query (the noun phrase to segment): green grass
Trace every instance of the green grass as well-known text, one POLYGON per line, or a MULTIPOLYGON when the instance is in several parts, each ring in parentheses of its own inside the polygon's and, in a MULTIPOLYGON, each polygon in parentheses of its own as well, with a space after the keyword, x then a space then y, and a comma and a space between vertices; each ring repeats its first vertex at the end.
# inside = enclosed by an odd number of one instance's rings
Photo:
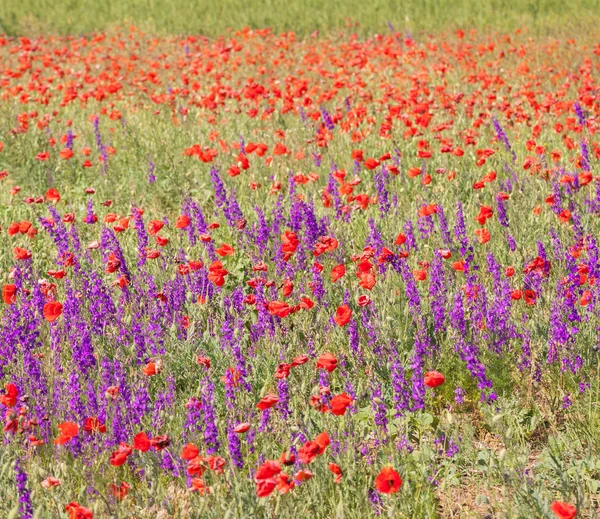
POLYGON ((237 29, 247 26, 254 28, 270 27, 277 31, 293 31, 299 34, 308 34, 314 31, 333 32, 350 28, 360 33, 388 33, 388 21, 399 31, 424 31, 434 33, 446 28, 491 29, 511 31, 521 27, 535 34, 555 35, 570 32, 578 34, 592 33, 600 20, 600 0, 594 0, 418 0, 403 1, 383 0, 345 0, 340 2, 327 0, 240 0, 207 1, 165 0, 118 0, 103 2, 92 0, 69 1, 25 0, 4 0, 0 5, 0 32, 16 35, 59 34, 85 34, 119 24, 135 24, 150 32, 171 33, 199 33, 215 36, 230 28, 237 29))

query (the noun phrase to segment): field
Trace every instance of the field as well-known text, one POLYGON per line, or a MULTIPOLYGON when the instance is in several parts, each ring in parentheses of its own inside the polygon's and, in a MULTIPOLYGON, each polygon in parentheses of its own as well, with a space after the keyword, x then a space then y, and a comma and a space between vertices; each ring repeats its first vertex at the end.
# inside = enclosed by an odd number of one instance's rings
POLYGON ((229 1, 213 7, 135 0, 106 6, 25 1, 0 5, 0 415, 4 432, 0 460, 0 516, 12 518, 338 518, 600 518, 600 175, 600 39, 594 36, 596 2, 425 2, 397 7, 388 2, 317 6, 316 2, 237 7, 229 1))

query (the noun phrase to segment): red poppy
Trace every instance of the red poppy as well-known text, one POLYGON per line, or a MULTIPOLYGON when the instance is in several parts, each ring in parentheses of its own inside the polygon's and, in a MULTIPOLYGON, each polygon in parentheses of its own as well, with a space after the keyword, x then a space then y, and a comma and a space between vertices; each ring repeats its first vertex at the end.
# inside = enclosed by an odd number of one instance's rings
POLYGON ((61 197, 58 191, 54 188, 49 188, 46 193, 45 196, 46 200, 56 205, 59 201, 60 201, 61 197))
POLYGON ((158 373, 156 363, 151 361, 152 362, 148 362, 142 369, 142 372, 147 376, 152 376, 158 373))
POLYGON ((110 457, 110 464, 114 466, 120 466, 124 464, 127 460, 128 456, 132 453, 132 448, 128 444, 121 442, 117 451, 113 451, 110 457))
POLYGON ((12 383, 10 383, 5 386, 5 394, 0 396, 0 402, 5 406, 10 408, 16 406, 17 398, 19 394, 17 386, 12 383))
POLYGON ((382 493, 391 494, 396 493, 400 489, 402 482, 400 475, 390 466, 385 466, 387 467, 382 468, 380 472, 377 476, 375 480, 375 486, 378 491, 382 493))
POLYGON ((487 243, 490 239, 491 236, 489 232, 486 228, 476 229, 475 234, 477 235, 479 243, 483 244, 487 243))
POLYGON ((585 290, 582 295, 579 302, 581 306, 587 306, 590 302, 592 298, 592 292, 589 290, 585 290))
POLYGON ((58 445, 62 445, 68 442, 77 435, 79 431, 79 427, 76 423, 70 422, 64 422, 58 425, 60 433, 59 437, 54 440, 54 444, 58 445))
POLYGON ((149 222, 148 227, 148 232, 150 236, 154 236, 155 235, 163 228, 164 224, 164 222, 160 220, 153 220, 149 222))
POLYGON ((307 355, 305 355, 295 356, 292 362, 292 367, 294 367, 302 365, 306 363, 309 359, 307 355))
POLYGON ((568 222, 571 218, 572 214, 570 210, 566 209, 563 209, 558 215, 559 220, 564 223, 568 222))
POLYGON ((139 432, 134 438, 133 447, 138 450, 145 452, 149 450, 152 444, 150 439, 145 432, 139 432))
POLYGON ((97 417, 87 417, 85 423, 84 430, 89 433, 106 433, 106 428, 105 424, 100 421, 97 417))
POLYGON ((189 476, 202 476, 206 469, 203 457, 198 456, 188 461, 186 470, 189 476))
POLYGON ((335 396, 329 402, 331 413, 337 416, 341 416, 345 414, 347 407, 352 406, 353 400, 349 395, 345 393, 340 394, 335 396))
POLYGON ((533 290, 529 289, 524 291, 524 299, 527 305, 532 306, 536 305, 537 297, 537 293, 533 290))
POLYGON ((319 369, 324 369, 331 373, 336 369, 338 361, 334 355, 330 353, 323 353, 317 361, 316 368, 319 369))
POLYGON ((308 441, 298 450, 298 458, 302 463, 307 464, 311 463, 316 457, 319 453, 321 447, 314 441, 308 441))
POLYGON ((560 519, 573 519, 577 516, 577 511, 576 507, 564 502, 556 501, 552 503, 551 508, 552 512, 560 519))
POLYGON ((427 279, 427 271, 424 269, 417 269, 413 271, 413 275, 416 281, 423 281, 427 279))
POLYGON ((176 220, 176 228, 179 229, 183 229, 187 228, 190 223, 190 218, 186 215, 180 215, 176 220))
POLYGON ((299 244, 299 241, 297 237, 296 233, 292 232, 293 231, 286 230, 284 234, 281 235, 282 244, 281 249, 282 252, 291 254, 295 252, 299 244))
POLYGON ((493 215, 493 209, 490 207, 482 205, 480 208, 479 214, 475 219, 479 224, 483 226, 485 224, 486 220, 492 217, 493 215))
POLYGON ((338 484, 340 483, 343 476, 343 473, 341 469, 337 464, 333 463, 329 463, 328 467, 331 472, 335 475, 334 482, 334 483, 338 484))
POLYGON ((215 249, 215 251, 219 256, 223 257, 231 255, 233 255, 235 252, 234 248, 227 244, 222 244, 221 248, 215 249))
POLYGON ((16 295, 17 289, 16 285, 12 284, 3 285, 2 292, 2 298, 5 304, 12 305, 16 300, 16 295))
POLYGON ((331 272, 331 278, 332 282, 335 282, 343 277, 346 271, 345 265, 341 264, 333 268, 331 272))
POLYGON ((258 497, 266 497, 271 494, 278 484, 278 477, 281 472, 281 465, 276 461, 266 461, 258 468, 255 474, 256 491, 258 497))
POLYGON ((193 459, 197 457, 199 453, 199 450, 197 446, 191 443, 187 443, 184 447, 181 454, 181 458, 189 461, 189 460, 193 459))
POLYGON ((281 318, 285 318, 292 312, 293 308, 288 305, 287 303, 279 301, 273 301, 267 304, 267 308, 270 314, 277 316, 281 318))
POLYGON ((18 260, 25 260, 31 258, 32 255, 30 251, 18 247, 14 247, 16 248, 13 248, 13 254, 15 259, 18 260))
POLYGON ((313 475, 311 471, 306 469, 301 469, 295 474, 294 478, 298 481, 303 482, 307 481, 311 479, 313 475))
POLYGON ((352 315, 352 311, 349 306, 344 304, 338 307, 336 311, 336 314, 334 318, 335 322, 341 327, 345 326, 350 320, 352 315))
POLYGON ((171 441, 168 435, 159 435, 150 440, 150 444, 155 450, 160 451, 164 449, 170 445, 171 441))
POLYGON ((328 433, 325 431, 317 435, 317 436, 314 441, 318 446, 319 449, 317 453, 318 455, 322 455, 325 451, 327 447, 330 443, 330 439, 328 433))
POLYGON ((236 434, 242 434, 246 432, 250 429, 251 425, 248 423, 242 423, 240 424, 239 424, 233 429, 236 434))
POLYGON ((115 497, 120 500, 124 499, 128 494, 130 489, 130 485, 126 482, 123 482, 118 486, 113 483, 111 483, 109 487, 111 494, 115 497))
POLYGON ((210 489, 206 485, 205 481, 199 478, 193 478, 191 481, 191 490, 197 492, 202 496, 203 496, 208 493, 210 493, 210 489))
POLYGON ((259 409, 263 411, 272 407, 279 402, 279 397, 273 394, 268 394, 260 400, 256 406, 259 409))
POLYGON ((367 169, 372 170, 376 168, 380 165, 380 161, 379 160, 373 158, 369 158, 364 161, 364 165, 367 169))
POLYGON ((49 489, 58 486, 60 486, 60 480, 52 476, 48 476, 48 477, 44 479, 41 483, 41 486, 46 489, 49 489))
POLYGON ((424 378, 424 382, 427 387, 434 388, 444 384, 445 378, 443 374, 439 372, 435 371, 431 371, 426 373, 424 378))
POLYGON ((365 295, 361 295, 360 297, 359 295, 357 302, 360 307, 368 306, 371 302, 371 300, 369 296, 365 295))
POLYGON ((230 273, 225 269, 223 267, 223 263, 219 260, 215 260, 208 268, 209 272, 208 279, 212 282, 217 286, 222 286, 225 282, 225 277, 230 273))
POLYGON ((93 519, 93 512, 89 509, 80 505, 76 502, 71 502, 65 506, 65 511, 69 513, 68 519, 93 519))

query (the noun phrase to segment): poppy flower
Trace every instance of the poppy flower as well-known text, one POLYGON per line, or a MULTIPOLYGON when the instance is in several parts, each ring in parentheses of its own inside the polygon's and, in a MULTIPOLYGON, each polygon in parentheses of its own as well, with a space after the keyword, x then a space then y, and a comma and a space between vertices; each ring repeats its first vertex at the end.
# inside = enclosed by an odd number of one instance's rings
POLYGON ((523 295, 525 303, 530 306, 534 306, 536 304, 537 298, 537 294, 534 290, 528 289, 529 290, 525 290, 523 295))
POLYGON ((223 263, 219 260, 215 260, 208 268, 209 272, 208 279, 212 282, 217 286, 222 286, 225 282, 225 277, 230 273, 225 269, 223 267, 223 263))
POLYGON ((87 417, 85 423, 84 430, 89 433, 106 433, 106 428, 105 424, 100 421, 97 417, 87 417))
POLYGON ((375 486, 378 491, 382 493, 389 494, 395 493, 400 489, 402 482, 400 475, 390 466, 385 466, 387 467, 382 468, 380 472, 377 476, 375 480, 375 486))
POLYGON ((65 511, 69 514, 68 519, 93 519, 93 512, 89 509, 80 505, 76 502, 71 502, 65 506, 65 511))
POLYGON ((164 224, 165 223, 161 220, 153 220, 149 222, 148 227, 148 233, 150 236, 154 236, 163 228, 164 224))
POLYGON ((488 242, 490 240, 491 236, 489 232, 486 228, 476 229, 475 233, 477 236, 479 243, 484 244, 488 242))
POLYGON ((300 300, 300 307, 304 309, 309 310, 314 307, 314 303, 310 298, 306 297, 301 297, 300 300))
POLYGON ((279 301, 273 301, 267 304, 267 309, 271 315, 275 315, 281 318, 285 318, 292 312, 293 308, 288 305, 287 303, 279 301))
POLYGON ((257 470, 255 474, 256 492, 258 497, 266 497, 270 495, 276 487, 278 483, 278 477, 281 472, 281 465, 276 461, 265 461, 257 470))
POLYGON ((311 463, 316 457, 319 453, 320 449, 320 445, 313 441, 307 441, 298 451, 298 457, 301 462, 305 464, 311 463))
POLYGON ((380 165, 380 161, 379 160, 373 158, 369 158, 364 161, 364 165, 367 169, 372 170, 376 168, 380 165))
POLYGON ((54 188, 50 188, 46 191, 45 196, 46 200, 56 205, 60 201, 61 197, 58 191, 54 188))
POLYGON ((233 430, 236 434, 242 434, 246 432, 250 429, 251 425, 248 423, 240 423, 242 424, 238 424, 233 430))
POLYGON ((225 461, 223 457, 210 455, 205 458, 205 460, 208 464, 209 468, 219 474, 222 474, 223 468, 225 465, 225 461))
POLYGON ((317 436, 314 441, 318 446, 319 449, 317 453, 318 455, 322 455, 325 451, 327 447, 330 443, 330 439, 328 433, 325 431, 317 435, 317 436))
POLYGON ((155 450, 160 451, 164 449, 170 445, 171 441, 168 435, 158 435, 160 436, 155 436, 150 442, 151 445, 155 450))
POLYGON ((347 407, 352 406, 353 400, 349 395, 345 393, 340 394, 335 396, 329 402, 331 413, 337 416, 341 416, 345 414, 347 407))
POLYGON ((563 209, 558 215, 559 220, 563 223, 564 223, 568 222, 571 218, 572 214, 570 210, 566 209, 563 209))
POLYGON ((581 306, 587 306, 591 300, 592 299, 592 295, 591 291, 587 290, 585 290, 582 295, 579 302, 581 306))
POLYGON ((41 486, 46 489, 54 488, 55 487, 60 486, 61 482, 56 478, 52 476, 48 476, 41 482, 41 486))
POLYGON ((292 365, 290 364, 284 363, 280 363, 275 373, 275 378, 280 379, 284 379, 288 378, 292 365))
POLYGON ((191 476, 202 476, 206 470, 206 467, 204 463, 204 458, 198 456, 190 460, 189 460, 186 468, 186 472, 191 476))
POLYGON ((112 495, 116 498, 120 500, 124 499, 128 494, 130 489, 130 485, 126 482, 122 482, 119 486, 113 483, 110 484, 109 488, 112 495))
POLYGON ((139 432, 134 438, 133 447, 138 450, 142 452, 146 452, 151 448, 152 444, 150 439, 145 432, 139 432))
POLYGON ((282 252, 291 254, 295 252, 299 244, 299 241, 297 237, 296 233, 292 232, 293 231, 286 230, 284 234, 281 235, 282 244, 281 249, 282 252))
POLYGON ((17 247, 13 248, 13 255, 16 260, 25 260, 31 258, 32 255, 31 252, 25 249, 17 247))
POLYGON ((337 281, 343 277, 346 271, 345 265, 341 264, 333 268, 331 272, 331 279, 332 283, 337 281))
POLYGON ((19 393, 17 386, 13 382, 5 385, 5 393, 0 396, 0 403, 7 407, 11 408, 15 406, 16 404, 19 393))
POLYGON ((279 461, 282 464, 286 466, 294 465, 296 462, 296 457, 292 452, 286 451, 280 456, 279 461))
POLYGON ((334 483, 338 484, 340 483, 343 476, 343 473, 341 469, 337 464, 333 463, 329 463, 328 467, 330 471, 334 474, 335 478, 334 479, 334 483))
POLYGON ((360 297, 359 295, 357 302, 358 306, 362 307, 367 306, 371 303, 371 300, 369 296, 365 295, 361 295, 360 297))
POLYGON ((352 315, 352 311, 348 305, 342 305, 337 308, 335 317, 334 318, 335 322, 341 327, 345 326, 350 320, 352 315))
POLYGON ((323 353, 317 361, 316 368, 319 369, 324 369, 331 373, 336 369, 338 361, 334 355, 330 353, 323 353))
POLYGON ((235 252, 234 248, 227 244, 223 244, 220 248, 216 249, 215 248, 215 252, 220 256, 223 257, 233 255, 235 252))
POLYGON ((296 481, 303 482, 310 480, 313 476, 313 473, 309 470, 305 469, 301 469, 296 473, 294 477, 296 481))
POLYGON ((482 205, 479 212, 478 216, 476 217, 476 221, 481 225, 483 226, 485 224, 486 220, 492 217, 493 215, 493 210, 492 208, 488 206, 482 205))
POLYGON ((556 501, 552 503, 551 508, 552 512, 560 519, 573 519, 577 516, 577 511, 576 507, 564 502, 556 501))
POLYGON ((191 486, 190 490, 197 492, 202 496, 203 496, 208 493, 210 493, 210 489, 206 485, 205 481, 200 478, 192 478, 191 482, 191 486))
POLYGON ((62 445, 68 442, 77 435, 79 431, 79 427, 76 423, 70 422, 64 422, 58 425, 60 433, 59 437, 54 440, 54 444, 58 445, 62 445))
POLYGON ((128 456, 132 453, 132 449, 127 443, 121 442, 117 451, 112 451, 110 458, 110 464, 113 466, 120 466, 124 464, 127 460, 128 456))
POLYGON ((424 378, 424 382, 427 387, 434 388, 444 384, 445 378, 443 374, 439 372, 435 371, 431 371, 426 373, 424 378))
POLYGON ((278 396, 272 394, 268 394, 260 400, 256 406, 259 409, 263 411, 272 407, 279 402, 279 400, 278 396))
POLYGON ((294 367, 302 365, 306 363, 309 359, 307 355, 305 355, 295 356, 292 362, 292 367, 294 367))
POLYGON ((176 228, 179 229, 184 229, 188 227, 190 223, 190 218, 186 215, 180 215, 176 220, 176 228))
POLYGON ((142 372, 147 376, 152 376, 158 373, 157 367, 156 363, 151 361, 152 362, 148 362, 142 369, 142 372))
POLYGON ((424 269, 417 269, 413 271, 413 275, 416 281, 423 281, 427 279, 427 271, 424 269))
POLYGON ((199 452, 199 450, 197 446, 191 443, 187 443, 184 447, 181 454, 181 458, 188 461, 198 456, 199 452))
POLYGON ((12 284, 5 284, 2 288, 2 298, 5 304, 12 305, 16 300, 16 295, 17 289, 16 285, 12 284))

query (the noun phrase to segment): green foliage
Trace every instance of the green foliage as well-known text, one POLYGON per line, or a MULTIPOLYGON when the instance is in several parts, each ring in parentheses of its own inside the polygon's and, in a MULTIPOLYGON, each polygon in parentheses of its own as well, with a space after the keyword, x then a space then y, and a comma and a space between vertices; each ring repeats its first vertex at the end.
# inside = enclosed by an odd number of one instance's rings
POLYGON ((197 33, 216 36, 229 28, 239 29, 243 27, 260 28, 271 27, 276 31, 292 31, 305 35, 317 30, 328 33, 351 28, 363 34, 375 32, 386 33, 388 21, 398 30, 435 32, 456 27, 485 29, 512 30, 522 27, 535 33, 553 35, 575 30, 593 31, 600 15, 600 2, 596 0, 574 0, 570 2, 559 0, 377 0, 366 2, 359 0, 330 1, 314 0, 221 0, 160 0, 130 0, 99 2, 92 0, 4 0, 0 5, 0 33, 32 35, 48 33, 69 34, 83 34, 104 29, 110 26, 133 23, 151 32, 180 33, 197 33))

